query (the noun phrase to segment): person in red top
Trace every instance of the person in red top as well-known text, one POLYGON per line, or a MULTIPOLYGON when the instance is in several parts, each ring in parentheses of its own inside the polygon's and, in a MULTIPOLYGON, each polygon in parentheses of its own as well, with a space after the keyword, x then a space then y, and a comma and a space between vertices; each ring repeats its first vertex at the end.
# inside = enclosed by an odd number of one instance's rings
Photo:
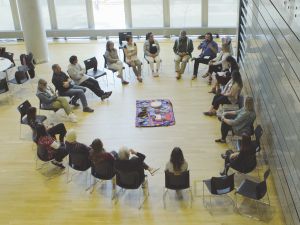
POLYGON ((90 158, 93 164, 96 165, 102 161, 110 161, 113 165, 114 160, 117 159, 118 155, 115 151, 110 152, 106 152, 103 146, 103 144, 101 140, 97 138, 97 139, 94 140, 90 146, 92 149, 90 152, 90 158))
POLYGON ((51 163, 63 169, 65 168, 63 164, 62 163, 63 159, 68 155, 68 153, 64 145, 59 143, 50 135, 48 133, 45 126, 42 124, 37 124, 36 128, 37 134, 38 155, 41 160, 47 161, 52 160, 51 163))

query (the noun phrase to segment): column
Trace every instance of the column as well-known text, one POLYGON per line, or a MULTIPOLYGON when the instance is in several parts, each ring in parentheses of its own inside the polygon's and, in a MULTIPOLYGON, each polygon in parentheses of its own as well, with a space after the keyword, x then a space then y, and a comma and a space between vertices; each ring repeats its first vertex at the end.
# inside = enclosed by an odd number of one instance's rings
POLYGON ((201 13, 202 17, 202 27, 208 27, 208 0, 202 0, 202 15, 201 13))
POLYGON ((132 17, 131 4, 131 0, 124 0, 124 4, 125 18, 126 28, 132 28, 132 17))
POLYGON ((20 17, 20 21, 22 25, 24 39, 26 47, 27 53, 32 52, 37 63, 42 63, 48 61, 48 46, 46 37, 46 33, 43 22, 42 16, 41 5, 39 0, 18 0, 19 12, 20 17))

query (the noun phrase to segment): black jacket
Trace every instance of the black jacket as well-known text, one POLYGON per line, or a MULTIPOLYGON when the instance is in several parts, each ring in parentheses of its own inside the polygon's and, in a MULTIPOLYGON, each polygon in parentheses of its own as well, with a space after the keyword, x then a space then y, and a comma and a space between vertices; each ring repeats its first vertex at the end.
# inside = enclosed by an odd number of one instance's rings
POLYGON ((59 73, 60 74, 53 73, 52 80, 52 82, 55 87, 58 91, 60 93, 68 90, 71 87, 67 88, 63 87, 63 83, 67 81, 68 81, 69 77, 68 75, 63 72, 59 73))

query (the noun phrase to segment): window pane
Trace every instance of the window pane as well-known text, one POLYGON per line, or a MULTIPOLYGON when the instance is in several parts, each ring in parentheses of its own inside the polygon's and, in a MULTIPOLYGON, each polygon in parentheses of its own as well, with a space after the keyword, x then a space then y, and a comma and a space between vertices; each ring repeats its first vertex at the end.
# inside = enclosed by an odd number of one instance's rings
POLYGON ((93 0, 93 4, 95 27, 96 29, 115 28, 125 28, 125 19, 124 4, 124 0, 93 0))
POLYGON ((170 23, 171 27, 201 27, 201 0, 170 0, 170 23))
POLYGON ((163 25, 163 4, 162 0, 131 0, 132 19, 133 27, 162 27, 163 25))
POLYGON ((208 26, 211 27, 236 27, 237 25, 237 16, 238 12, 237 10, 238 4, 238 0, 209 0, 208 19, 208 26))
POLYGON ((14 26, 12 16, 9 0, 0 0, 0 30, 14 30, 14 26))
POLYGON ((87 17, 85 0, 55 0, 55 4, 57 17, 58 28, 61 29, 74 29, 87 28, 88 26, 87 21, 87 17))
POLYGON ((46 29, 51 29, 50 18, 49 13, 47 0, 41 0, 42 11, 42 15, 44 23, 45 30, 46 29))

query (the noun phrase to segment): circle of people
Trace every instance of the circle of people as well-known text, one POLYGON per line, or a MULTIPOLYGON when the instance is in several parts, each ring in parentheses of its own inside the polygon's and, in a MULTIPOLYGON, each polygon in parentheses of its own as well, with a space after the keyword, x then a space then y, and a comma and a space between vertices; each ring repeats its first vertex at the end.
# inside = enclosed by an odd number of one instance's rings
MULTIPOLYGON (((107 152, 101 140, 97 138, 88 146, 77 141, 77 136, 75 130, 67 131, 63 123, 47 126, 37 120, 36 108, 31 106, 27 115, 28 123, 33 132, 33 139, 38 145, 38 157, 44 161, 50 161, 55 165, 63 169, 65 168, 62 162, 65 157, 74 153, 81 154, 88 158, 88 161, 96 167, 100 163, 107 161, 113 164, 115 169, 126 171, 138 171, 141 181, 145 179, 144 171, 147 170, 152 176, 159 169, 147 165, 144 161, 146 156, 126 147, 121 147, 118 152, 107 152), (58 134, 59 140, 55 139, 58 134)), ((222 41, 222 50, 217 54, 218 45, 213 40, 212 33, 207 33, 198 48, 202 50, 198 58, 192 58, 194 65, 193 79, 197 78, 199 63, 208 64, 208 71, 201 76, 208 79, 210 85, 214 75, 215 81, 211 91, 215 95, 208 111, 203 115, 216 117, 220 104, 237 104, 243 85, 237 62, 231 54, 231 38, 222 41)), ((68 71, 69 76, 62 72, 60 66, 55 63, 52 67, 53 73, 52 82, 57 90, 59 95, 42 79, 39 80, 38 85, 37 95, 44 108, 64 109, 72 122, 78 121, 69 104, 78 106, 77 99, 81 100, 84 112, 94 112, 87 104, 84 92, 88 88, 103 100, 110 97, 112 92, 103 92, 96 80, 86 75, 84 70, 79 64, 76 56, 71 56, 68 71), (71 96, 70 103, 62 96, 71 96)), ((253 133, 253 124, 256 116, 252 97, 246 96, 244 100, 244 106, 238 110, 225 112, 217 116, 221 123, 221 138, 214 140, 218 143, 225 143, 229 131, 236 135, 242 136, 240 152, 227 151, 220 156, 225 159, 224 169, 220 175, 226 175, 230 167, 241 171, 247 164, 249 159, 255 152, 255 146, 252 146, 251 137, 253 133)), ((180 79, 193 50, 193 41, 186 36, 186 31, 181 31, 180 36, 174 44, 176 78, 180 79)), ((153 33, 149 33, 144 46, 145 57, 149 62, 154 78, 159 76, 160 59, 159 55, 160 49, 158 41, 154 39, 153 33), (156 61, 156 70, 153 66, 156 61)), ((142 83, 141 68, 141 62, 137 56, 137 47, 131 36, 127 36, 127 43, 124 47, 125 59, 132 67, 138 81, 142 83)), ((113 42, 107 41, 105 55, 109 68, 116 70, 123 85, 129 84, 123 77, 123 64, 120 60, 113 42)), ((188 170, 188 164, 183 155, 182 149, 175 147, 172 151, 170 158, 166 165, 165 170, 177 174, 188 170)))

